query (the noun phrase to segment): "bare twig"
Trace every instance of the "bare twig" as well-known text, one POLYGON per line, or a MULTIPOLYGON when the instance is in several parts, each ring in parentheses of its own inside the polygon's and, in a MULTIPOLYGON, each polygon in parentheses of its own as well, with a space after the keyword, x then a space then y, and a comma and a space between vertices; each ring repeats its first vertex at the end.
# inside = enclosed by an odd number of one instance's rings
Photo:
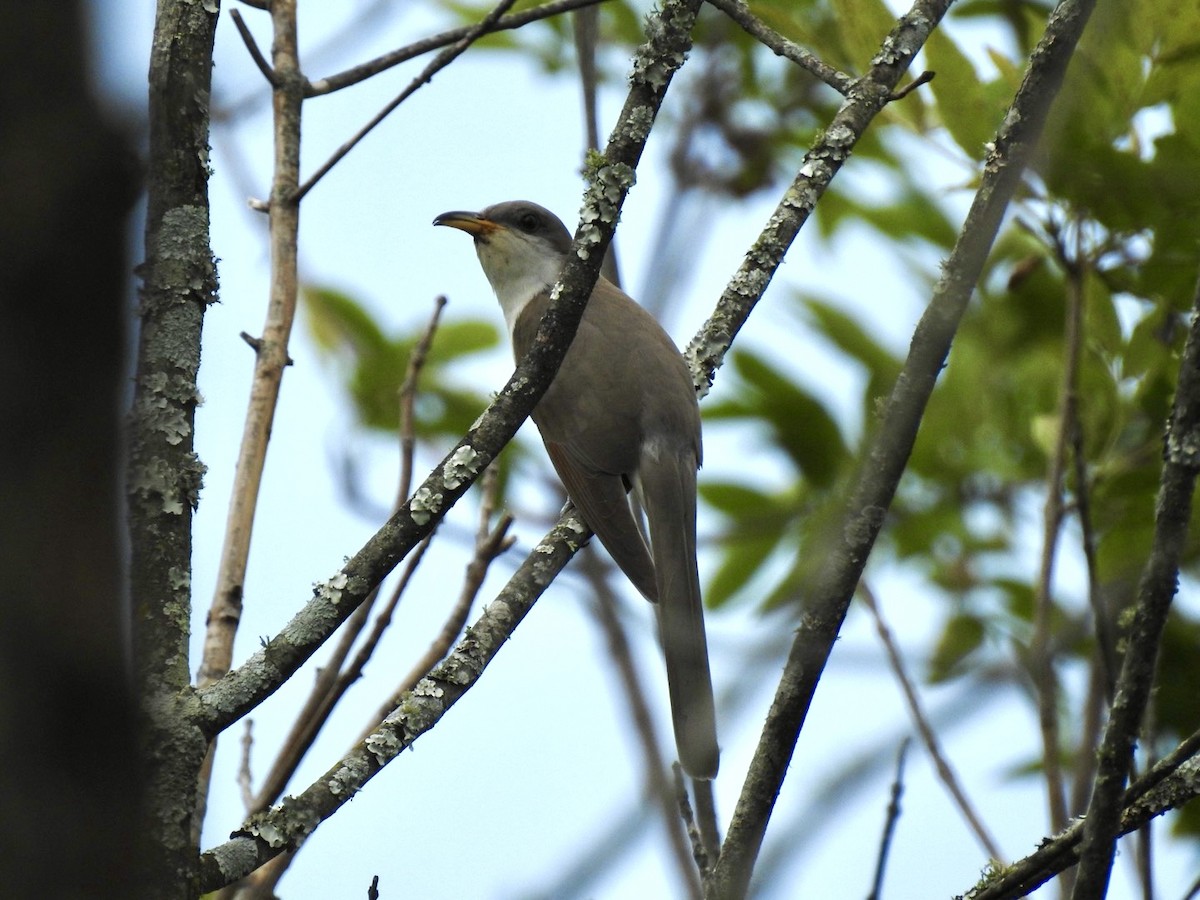
POLYGON ((431 728, 474 685, 540 594, 572 557, 574 549, 568 535, 578 537, 589 533, 575 514, 567 514, 537 546, 494 601, 487 605, 453 653, 409 693, 403 706, 393 711, 375 731, 299 794, 285 798, 279 806, 248 822, 232 839, 201 856, 201 890, 205 893, 244 876, 280 853, 284 845, 299 846, 315 826, 341 808, 385 766, 431 728))
MULTIPOLYGON (((465 26, 443 32, 397 49, 368 62, 331 76, 313 81, 308 85, 306 96, 311 97, 330 93, 358 83, 399 64, 424 54, 458 42, 470 34, 477 26, 465 26)), ((574 10, 598 4, 606 0, 556 0, 538 7, 502 16, 489 28, 489 33, 520 28, 526 24, 574 10)))
POLYGON ((391 101, 353 136, 339 147, 296 191, 295 201, 299 201, 343 158, 372 130, 402 103, 425 84, 430 82, 435 74, 448 65, 482 36, 495 28, 497 22, 517 0, 500 0, 497 6, 478 24, 467 31, 462 38, 440 52, 403 91, 391 101))
MULTIPOLYGON (((259 812, 277 799, 314 742, 338 702, 365 667, 391 621, 395 609, 432 539, 431 533, 410 558, 384 609, 377 618, 369 638, 358 651, 347 670, 342 669, 368 620, 379 593, 374 590, 350 617, 334 651, 319 672, 305 705, 299 712, 250 811, 259 812)), ((428 324, 411 353, 400 392, 401 475, 396 509, 409 492, 414 448, 412 419, 413 401, 421 372, 446 299, 439 296, 428 324)), ((257 890, 274 885, 286 870, 288 862, 277 862, 268 873, 256 878, 257 890)))
POLYGON ((710 868, 719 856, 721 843, 716 810, 714 784, 712 780, 692 780, 697 826, 699 827, 701 840, 705 848, 710 868))
POLYGON ((240 11, 235 8, 229 12, 242 39, 251 57, 273 89, 278 86, 278 80, 276 74, 262 53, 242 17, 240 11))
POLYGON ((797 64, 842 95, 848 94, 856 79, 832 67, 807 50, 776 32, 754 15, 742 0, 707 0, 710 4, 723 12, 751 36, 762 43, 776 54, 797 64))
POLYGON ((933 80, 935 73, 926 69, 918 75, 914 80, 902 88, 890 94, 889 99, 894 102, 904 99, 915 90, 933 80))
POLYGON ((398 484, 396 508, 410 495, 415 447, 415 426, 414 403, 419 375, 423 368, 442 313, 447 303, 446 296, 438 296, 435 300, 434 309, 425 329, 411 351, 399 392, 400 404, 400 475, 398 484))
POLYGON ((865 580, 859 585, 859 595, 871 614, 888 657, 889 664, 902 690, 911 716, 924 745, 934 763, 937 774, 985 852, 994 860, 999 861, 1005 858, 963 789, 954 771, 942 751, 937 737, 923 709, 915 688, 905 669, 899 650, 871 589, 865 580))
POLYGON ((1064 331, 1064 359, 1058 403, 1058 425, 1046 480, 1046 494, 1043 518, 1042 551, 1034 595, 1034 633, 1030 648, 1030 668, 1035 691, 1043 749, 1042 764, 1046 786, 1051 832, 1058 833, 1066 826, 1068 815, 1064 778, 1062 770, 1058 710, 1059 688, 1055 662, 1055 650, 1052 630, 1055 607, 1052 586, 1057 548, 1064 516, 1064 485, 1069 441, 1077 419, 1079 362, 1082 342, 1083 293, 1079 266, 1080 254, 1076 253, 1067 286, 1067 298, 1064 331))
POLYGON ((895 772, 884 826, 877 855, 875 873, 871 891, 868 896, 868 900, 877 900, 881 897, 882 885, 892 839, 901 811, 901 799, 904 787, 904 768, 908 748, 912 740, 906 737, 901 743, 897 753, 895 772))
POLYGON ((1139 584, 1137 604, 1103 742, 1099 752, 1099 763, 1084 828, 1085 835, 1074 894, 1079 899, 1104 896, 1109 880, 1116 839, 1120 829, 1121 801, 1154 678, 1160 640, 1177 586, 1178 570, 1190 520, 1195 481, 1200 465, 1196 447, 1200 445, 1200 312, 1200 282, 1193 298, 1193 317, 1180 366, 1175 401, 1166 436, 1164 464, 1156 506, 1155 534, 1151 552, 1139 584))
MULTIPOLYGON (((197 678, 198 687, 210 686, 230 670, 233 644, 241 617, 243 592, 255 513, 282 376, 288 360, 288 343, 295 314, 298 281, 297 266, 298 204, 291 200, 299 176, 300 130, 303 79, 298 66, 296 0, 275 0, 271 5, 273 43, 275 160, 270 219, 271 284, 264 330, 255 354, 255 368, 231 497, 215 591, 208 615, 203 655, 197 678)), ((212 742, 201 774, 196 823, 202 822, 216 741, 212 742)))
POLYGON ((674 790, 674 794, 679 816, 684 824, 686 832, 690 840, 696 867, 702 875, 706 876, 712 865, 693 812, 687 789, 687 780, 679 763, 675 762, 672 766, 674 790))
MULTIPOLYGON (((299 712, 256 799, 256 810, 264 810, 277 800, 313 743, 337 702, 349 686, 342 669, 354 642, 364 626, 370 608, 365 600, 352 617, 355 627, 348 628, 327 664, 320 672, 304 708, 299 712)), ((422 560, 432 538, 431 533, 408 558, 388 603, 378 617, 371 636, 365 646, 373 650, 390 619, 400 598, 422 560)), ((348 670, 365 664, 361 648, 348 670)))
MULTIPOLYGON (((384 703, 364 734, 368 734, 402 702, 404 696, 444 658, 460 635, 474 601, 483 583, 491 563, 513 545, 515 539, 507 534, 513 520, 511 516, 503 515, 495 527, 478 538, 474 554, 466 569, 466 577, 458 599, 448 615, 441 629, 424 653, 412 666, 384 703)), ((490 490, 494 493, 494 476, 489 475, 493 485, 490 490)))
POLYGON ((251 757, 253 746, 253 719, 247 718, 245 722, 244 734, 241 742, 242 748, 241 763, 238 770, 238 782, 246 815, 254 811, 254 800, 253 781, 251 771, 251 757))

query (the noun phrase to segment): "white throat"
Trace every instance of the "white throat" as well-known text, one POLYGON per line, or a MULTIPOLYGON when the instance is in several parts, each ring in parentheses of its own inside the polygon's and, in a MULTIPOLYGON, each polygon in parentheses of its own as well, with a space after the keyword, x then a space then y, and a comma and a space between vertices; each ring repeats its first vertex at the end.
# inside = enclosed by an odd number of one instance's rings
POLYGON ((506 233, 489 241, 476 243, 477 255, 502 309, 510 339, 519 315, 533 297, 551 287, 557 279, 564 262, 561 256, 547 252, 522 235, 506 233))

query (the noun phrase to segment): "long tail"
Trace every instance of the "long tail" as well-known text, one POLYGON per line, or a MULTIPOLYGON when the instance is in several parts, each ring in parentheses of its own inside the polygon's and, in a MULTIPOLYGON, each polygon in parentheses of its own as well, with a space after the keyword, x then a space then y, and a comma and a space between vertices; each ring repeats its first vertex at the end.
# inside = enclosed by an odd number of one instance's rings
POLYGON ((639 487, 648 520, 658 593, 659 624, 664 651, 677 747, 683 769, 695 779, 713 779, 718 772, 719 758, 714 707, 702 602, 696 560, 696 460, 690 452, 677 454, 645 452, 639 467, 639 487))

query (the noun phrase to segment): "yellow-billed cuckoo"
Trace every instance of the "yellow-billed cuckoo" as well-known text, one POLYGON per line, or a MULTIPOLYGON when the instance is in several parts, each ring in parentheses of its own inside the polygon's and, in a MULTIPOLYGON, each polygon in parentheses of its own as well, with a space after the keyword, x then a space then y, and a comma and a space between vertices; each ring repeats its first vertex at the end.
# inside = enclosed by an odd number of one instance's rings
MULTIPOLYGON (((693 778, 710 779, 716 775, 719 760, 712 689, 696 558, 696 472, 701 460, 700 416, 692 379, 680 353, 656 319, 610 282, 600 277, 585 308, 578 331, 553 382, 532 413, 553 464, 575 506, 634 586, 657 607, 680 763, 693 778), (626 497, 632 487, 648 517, 650 542, 648 549, 626 497)), ((472 234, 480 263, 500 303, 518 361, 530 347, 573 240, 563 223, 545 208, 527 201, 496 203, 478 213, 457 211, 440 214, 433 222, 472 234)))

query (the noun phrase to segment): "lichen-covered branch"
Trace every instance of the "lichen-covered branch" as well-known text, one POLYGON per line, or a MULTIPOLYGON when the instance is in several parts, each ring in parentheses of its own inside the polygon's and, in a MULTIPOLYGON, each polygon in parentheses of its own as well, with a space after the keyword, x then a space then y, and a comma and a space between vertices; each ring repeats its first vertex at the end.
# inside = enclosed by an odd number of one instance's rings
POLYGON ((844 96, 848 95, 854 83, 855 79, 824 62, 812 53, 776 32, 754 15, 742 0, 707 0, 711 5, 721 10, 745 31, 777 55, 797 64, 844 96))
POLYGON ((194 412, 199 398, 196 385, 204 311, 216 296, 216 271, 210 245, 207 160, 212 52, 218 5, 159 0, 150 61, 148 193, 138 355, 129 431, 128 470, 130 557, 129 581, 132 604, 135 669, 143 716, 142 755, 147 791, 140 857, 147 893, 166 898, 195 896, 196 860, 190 825, 196 797, 196 773, 205 752, 205 738, 180 708, 190 693, 189 663, 191 523, 204 469, 193 451, 194 412))
MULTIPOLYGON (((1139 829, 1155 817, 1185 804, 1200 795, 1200 732, 1195 732, 1125 791, 1121 803, 1118 834, 1124 835, 1139 829)), ((993 874, 961 896, 967 900, 1018 900, 1077 862, 1084 835, 1084 821, 1077 821, 1063 833, 1045 841, 1037 851, 993 874)))
POLYGON ((700 0, 667 0, 660 11, 647 20, 648 41, 635 54, 629 95, 603 155, 594 156, 575 244, 530 351, 482 418, 430 474, 410 498, 347 564, 330 578, 314 587, 314 596, 283 630, 242 666, 202 693, 201 728, 213 735, 256 706, 290 677, 409 551, 426 536, 508 442, 549 385, 573 337, 615 227, 621 207, 667 87, 685 58, 700 0))
MULTIPOLYGON (((997 134, 964 227, 915 333, 908 358, 887 403, 851 494, 842 527, 829 530, 827 544, 814 553, 823 562, 805 596, 805 611, 733 817, 721 856, 706 889, 706 897, 727 898, 744 896, 768 822, 812 698, 862 572, 908 460, 922 416, 1005 211, 1038 138, 1094 0, 1066 0, 1055 13, 1031 58, 1022 84, 997 134)), ((880 69, 890 79, 899 77, 896 62, 915 51, 943 15, 948 4, 918 1, 886 40, 868 75, 856 85, 838 117, 854 106, 861 89, 880 89, 875 72, 880 69)), ((774 248, 770 243, 747 257, 745 281, 736 279, 714 314, 719 350, 722 318, 729 322, 725 329, 731 336, 751 308, 757 284, 770 277, 773 268, 762 269, 757 256, 774 248)), ((791 231, 807 215, 811 176, 830 166, 831 160, 811 153, 800 176, 771 223, 776 231, 791 231)))
POLYGON ((231 840, 201 855, 201 887, 204 892, 216 890, 246 875, 281 852, 297 848, 320 823, 333 814, 387 764, 431 728, 471 688, 546 587, 563 568, 589 533, 576 515, 566 516, 539 542, 499 595, 486 607, 447 659, 420 681, 385 720, 338 763, 296 797, 287 797, 280 805, 251 818, 231 840))
POLYGON ((1098 752, 1098 764, 1084 828, 1084 840, 1073 898, 1103 897, 1109 881, 1116 840, 1120 833, 1121 797, 1131 768, 1134 750, 1154 681, 1160 640, 1178 583, 1179 566, 1188 532, 1196 478, 1200 470, 1200 282, 1193 300, 1192 321, 1180 366, 1174 406, 1167 431, 1151 553, 1139 583, 1137 603, 1103 741, 1098 752))
POLYGON ((890 102, 897 84, 949 5, 950 0, 919 0, 885 39, 867 74, 853 85, 837 114, 807 153, 797 175, 725 289, 708 321, 692 340, 685 353, 699 392, 706 395, 732 341, 765 291, 799 231, 875 116, 890 102))

